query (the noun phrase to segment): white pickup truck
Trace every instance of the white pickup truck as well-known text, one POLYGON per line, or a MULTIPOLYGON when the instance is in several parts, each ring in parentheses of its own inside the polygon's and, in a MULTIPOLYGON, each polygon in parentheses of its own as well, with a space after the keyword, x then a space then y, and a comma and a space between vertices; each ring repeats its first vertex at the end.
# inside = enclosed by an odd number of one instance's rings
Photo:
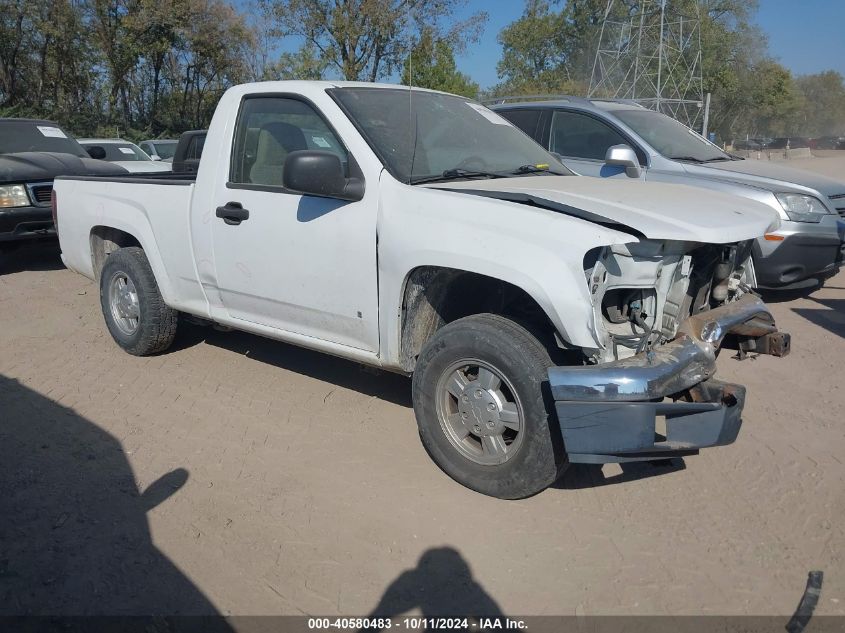
POLYGON ((413 404, 423 444, 437 464, 455 480, 479 492, 502 498, 523 498, 549 486, 569 462, 600 463, 667 458, 734 441, 739 429, 745 389, 713 378, 718 348, 783 356, 789 349, 789 336, 778 331, 766 306, 751 292, 750 241, 778 225, 772 209, 742 198, 681 186, 577 177, 514 126, 476 102, 443 93, 383 85, 335 82, 271 82, 236 86, 225 93, 214 115, 196 176, 67 177, 56 179, 53 204, 65 265, 99 283, 102 310, 111 335, 129 354, 144 355, 167 350, 183 314, 412 376, 413 404))

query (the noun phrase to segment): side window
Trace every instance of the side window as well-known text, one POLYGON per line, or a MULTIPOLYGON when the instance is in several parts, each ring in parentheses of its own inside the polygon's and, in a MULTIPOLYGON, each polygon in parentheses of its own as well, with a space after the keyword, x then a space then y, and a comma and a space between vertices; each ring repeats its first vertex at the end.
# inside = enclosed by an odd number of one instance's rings
POLYGON ((191 138, 189 145, 186 151, 185 159, 193 159, 200 160, 206 136, 203 134, 201 135, 197 135, 191 138))
POLYGON ((348 156, 346 150, 324 120, 309 104, 295 99, 280 97, 255 97, 245 99, 242 103, 236 127, 230 177, 232 183, 282 186, 283 167, 287 155, 294 151, 311 149, 335 152, 346 167, 348 156))
POLYGON ((590 116, 578 113, 565 111, 555 111, 552 120, 551 129, 550 150, 567 157, 599 160, 603 160, 609 147, 620 144, 629 144, 627 140, 606 124, 590 116))
POLYGON ((515 109, 508 109, 506 110, 498 110, 497 113, 520 129, 532 138, 536 139, 537 135, 536 133, 541 114, 541 110, 515 109))

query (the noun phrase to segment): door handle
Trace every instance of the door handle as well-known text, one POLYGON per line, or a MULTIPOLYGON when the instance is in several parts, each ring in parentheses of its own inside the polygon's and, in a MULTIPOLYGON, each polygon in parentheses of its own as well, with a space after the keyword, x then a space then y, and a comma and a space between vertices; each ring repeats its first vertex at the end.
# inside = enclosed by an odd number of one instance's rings
POLYGON ((249 211, 243 208, 241 204, 237 202, 229 202, 222 206, 216 208, 216 215, 218 218, 222 218, 227 225, 238 225, 243 221, 249 219, 249 211))

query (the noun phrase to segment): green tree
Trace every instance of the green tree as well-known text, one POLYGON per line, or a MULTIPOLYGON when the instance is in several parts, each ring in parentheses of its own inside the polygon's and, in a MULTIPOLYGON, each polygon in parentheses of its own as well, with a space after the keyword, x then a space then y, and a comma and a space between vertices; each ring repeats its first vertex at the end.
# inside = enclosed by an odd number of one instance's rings
MULTIPOLYGON (((502 58, 496 68, 502 82, 493 91, 498 94, 557 93, 563 92, 587 93, 593 56, 598 44, 599 27, 606 16, 607 4, 604 0, 527 0, 523 15, 501 31, 498 38, 503 49, 502 58)), ((610 18, 619 19, 629 14, 633 0, 619 0, 611 6, 610 18)))
POLYGON ((566 63, 566 40, 563 13, 553 10, 552 3, 547 0, 528 0, 525 10, 520 18, 503 29, 497 37, 503 49, 502 57, 497 66, 497 72, 502 82, 494 91, 500 94, 541 93, 559 91, 573 84, 566 63))
POLYGON ((133 36, 137 38, 139 49, 140 76, 136 76, 136 117, 147 123, 147 127, 153 135, 160 133, 163 128, 159 110, 162 93, 165 87, 167 65, 174 51, 183 47, 184 43, 182 26, 190 21, 190 4, 179 0, 140 0, 137 10, 127 18, 133 36))
POLYGON ((286 52, 281 54, 277 60, 269 64, 266 73, 266 79, 287 80, 319 80, 323 78, 329 63, 321 57, 315 47, 307 44, 295 52, 286 52))
POLYGON ((96 68, 98 61, 96 50, 92 43, 80 4, 71 0, 0 0, 0 107, 4 115, 34 116, 56 118, 66 123, 70 121, 85 126, 91 117, 96 118, 98 109, 98 78, 96 68))
POLYGON ((816 74, 806 75, 795 79, 797 88, 803 96, 803 105, 800 117, 801 133, 808 136, 845 135, 845 86, 842 75, 835 71, 830 70, 816 74))
POLYGON ((446 41, 435 39, 429 31, 425 31, 404 63, 401 79, 402 83, 471 97, 477 97, 480 87, 466 75, 458 71, 456 65, 452 48, 446 41))
POLYGON ((446 41, 458 52, 469 42, 475 41, 488 15, 481 11, 462 21, 454 21, 454 13, 467 0, 264 0, 267 9, 274 16, 279 36, 297 36, 318 50, 321 58, 348 80, 374 81, 391 74, 401 67, 414 34, 428 28, 435 39, 446 41))
POLYGON ((790 71, 774 61, 766 60, 753 69, 753 81, 748 82, 750 102, 747 112, 748 119, 746 126, 752 132, 765 135, 784 136, 797 134, 796 126, 801 117, 800 113, 804 105, 802 96, 795 85, 790 71))
POLYGON ((108 97, 109 116, 114 117, 119 111, 124 129, 132 126, 131 89, 132 72, 136 65, 140 56, 140 43, 131 25, 130 14, 139 10, 139 0, 91 0, 88 9, 87 21, 92 27, 94 42, 100 53, 108 73, 109 90, 108 97))

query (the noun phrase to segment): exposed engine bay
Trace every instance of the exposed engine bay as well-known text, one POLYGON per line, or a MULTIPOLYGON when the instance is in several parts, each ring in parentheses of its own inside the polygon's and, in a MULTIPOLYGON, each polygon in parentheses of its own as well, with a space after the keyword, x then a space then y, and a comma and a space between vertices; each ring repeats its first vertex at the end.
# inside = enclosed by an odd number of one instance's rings
POLYGON ((602 247, 588 252, 584 260, 585 275, 593 305, 594 325, 602 347, 589 355, 588 362, 601 363, 623 359, 648 350, 675 338, 679 327, 690 316, 733 302, 749 292, 755 283, 751 255, 751 241, 720 245, 670 241, 645 240, 640 242, 602 247))

